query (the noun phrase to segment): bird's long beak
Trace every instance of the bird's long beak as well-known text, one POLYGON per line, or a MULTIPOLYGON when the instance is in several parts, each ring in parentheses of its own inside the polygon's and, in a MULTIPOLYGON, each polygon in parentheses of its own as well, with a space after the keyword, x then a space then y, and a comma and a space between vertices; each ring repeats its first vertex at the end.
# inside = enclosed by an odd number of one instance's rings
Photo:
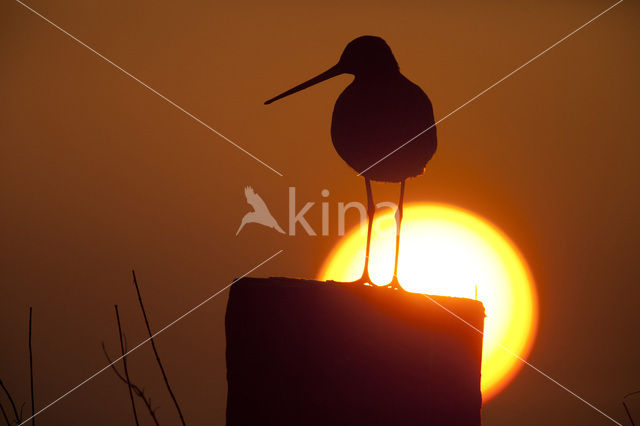
POLYGON ((266 101, 264 104, 266 105, 271 103, 277 100, 290 95, 326 80, 333 77, 343 73, 339 64, 337 64, 326 71, 311 79, 291 89, 286 91, 275 97, 266 101))

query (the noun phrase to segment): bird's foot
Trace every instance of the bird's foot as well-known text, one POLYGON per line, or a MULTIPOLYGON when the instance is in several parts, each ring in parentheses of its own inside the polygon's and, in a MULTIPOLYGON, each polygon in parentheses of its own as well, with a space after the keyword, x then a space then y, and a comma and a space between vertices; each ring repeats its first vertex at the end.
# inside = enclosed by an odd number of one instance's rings
POLYGON ((382 286, 384 288, 391 289, 389 290, 405 291, 400 285, 400 284, 396 276, 394 276, 391 281, 391 282, 386 285, 382 286))
POLYGON ((365 274, 357 280, 344 282, 342 281, 338 281, 335 283, 343 284, 351 286, 370 286, 377 287, 371 280, 367 273, 365 274))
POLYGON ((357 280, 344 282, 342 281, 333 281, 333 282, 346 285, 353 286, 366 286, 377 287, 392 290, 401 291, 405 291, 400 285, 398 278, 394 276, 392 280, 387 285, 383 285, 379 286, 373 283, 367 273, 357 280))
POLYGON ((347 282, 347 284, 354 285, 359 285, 377 287, 371 280, 370 278, 366 277, 362 277, 357 280, 349 282, 347 282))

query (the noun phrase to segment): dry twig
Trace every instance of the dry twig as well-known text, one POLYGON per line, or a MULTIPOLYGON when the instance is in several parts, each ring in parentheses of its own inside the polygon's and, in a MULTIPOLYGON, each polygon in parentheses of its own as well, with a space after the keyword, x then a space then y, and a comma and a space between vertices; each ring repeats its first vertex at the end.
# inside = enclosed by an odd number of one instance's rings
POLYGON ((632 416, 630 411, 625 401, 626 398, 633 395, 640 394, 640 391, 637 391, 629 393, 623 397, 622 403, 626 412, 626 413, 630 420, 632 426, 635 426, 635 423, 632 416))
POLYGON ((7 424, 7 426, 10 426, 11 424, 11 423, 6 413, 4 408, 0 402, 0 410, 2 413, 3 417, 5 420, 7 424))
MULTIPOLYGON (((159 426, 159 422, 156 416, 155 411, 152 407, 151 398, 146 396, 143 389, 142 389, 135 384, 131 382, 129 382, 133 391, 135 395, 142 399, 152 419, 157 426, 159 426)), ((112 369, 116 375, 123 383, 127 384, 127 379, 118 371, 113 362, 109 356, 105 346, 104 342, 102 342, 103 351, 108 362, 112 369)), ((126 341, 126 335, 125 338, 125 351, 127 350, 126 341)))
POLYGON ((136 290, 141 310, 142 311, 146 326, 150 339, 151 345, 156 358, 157 362, 162 374, 164 381, 172 399, 177 411, 183 426, 186 426, 183 415, 176 398, 169 383, 166 373, 160 359, 153 337, 146 312, 143 303, 141 295, 134 270, 132 270, 133 280, 136 290))
POLYGON ((114 305, 118 328, 120 345, 121 349, 123 363, 125 376, 131 402, 135 423, 138 426, 139 424, 132 389, 130 378, 128 372, 126 352, 123 338, 123 334, 119 315, 118 306, 114 305))
POLYGON ((31 418, 31 422, 32 426, 35 426, 35 410, 34 395, 33 372, 33 368, 32 345, 32 338, 31 340, 32 332, 32 306, 29 309, 29 322, 28 341, 29 357, 30 379, 30 385, 31 407, 32 414, 31 418))
POLYGON ((0 387, 2 388, 6 395, 11 405, 12 409, 14 413, 16 423, 20 423, 21 421, 21 415, 19 414, 12 397, 8 390, 2 381, 1 379, 0 381, 0 387))

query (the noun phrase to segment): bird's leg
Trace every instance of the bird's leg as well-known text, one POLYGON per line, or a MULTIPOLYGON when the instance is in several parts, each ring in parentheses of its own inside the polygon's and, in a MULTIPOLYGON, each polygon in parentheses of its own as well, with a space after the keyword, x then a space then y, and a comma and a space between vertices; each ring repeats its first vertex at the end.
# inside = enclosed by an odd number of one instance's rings
POLYGON ((367 195, 367 205, 368 225, 366 249, 364 267, 362 275, 360 278, 354 281, 343 283, 344 284, 350 284, 359 285, 370 284, 371 286, 375 286, 369 275, 369 257, 371 241, 372 226, 376 208, 373 199, 370 180, 365 177, 365 183, 367 195))
POLYGON ((371 239, 372 227, 375 211, 375 207, 373 199, 370 180, 367 178, 365 178, 365 183, 367 195, 367 204, 368 226, 366 249, 365 257, 364 268, 362 276, 358 279, 347 284, 358 284, 362 285, 367 284, 374 285, 371 280, 368 272, 369 268, 369 259, 370 247, 371 239))
POLYGON ((367 195, 367 207, 368 225, 365 258, 364 268, 362 276, 359 280, 373 285, 370 278, 368 270, 369 270, 369 259, 371 240, 372 226, 376 208, 373 199, 371 185, 369 178, 365 178, 365 183, 367 195))
POLYGON ((398 268, 399 252, 400 244, 401 224, 403 216, 403 206, 404 196, 405 180, 402 180, 401 183, 400 194, 400 198, 398 206, 395 217, 396 221, 396 237, 395 256, 393 277, 391 281, 388 286, 393 289, 401 289, 397 276, 398 272, 398 268))

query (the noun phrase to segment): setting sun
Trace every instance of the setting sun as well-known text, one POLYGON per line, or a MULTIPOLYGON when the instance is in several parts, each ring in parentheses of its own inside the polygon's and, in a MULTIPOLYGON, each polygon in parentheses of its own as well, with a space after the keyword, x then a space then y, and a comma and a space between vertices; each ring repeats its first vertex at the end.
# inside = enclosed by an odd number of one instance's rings
MULTIPOLYGON (((482 301, 486 309, 485 334, 483 349, 481 389, 485 402, 505 388, 521 368, 522 363, 500 345, 524 359, 531 348, 536 329, 537 319, 536 295, 533 280, 525 261, 513 243, 493 225, 471 213, 452 206, 437 204, 410 204, 405 206, 403 219, 398 278, 404 289, 411 292, 472 298, 482 301)), ((326 280, 348 281, 357 279, 362 272, 366 238, 366 223, 345 236, 327 259, 319 275, 319 279, 326 280)), ((395 227, 394 212, 388 209, 378 211, 374 222, 370 260, 370 275, 375 284, 387 284, 392 277, 395 241, 395 227)))

